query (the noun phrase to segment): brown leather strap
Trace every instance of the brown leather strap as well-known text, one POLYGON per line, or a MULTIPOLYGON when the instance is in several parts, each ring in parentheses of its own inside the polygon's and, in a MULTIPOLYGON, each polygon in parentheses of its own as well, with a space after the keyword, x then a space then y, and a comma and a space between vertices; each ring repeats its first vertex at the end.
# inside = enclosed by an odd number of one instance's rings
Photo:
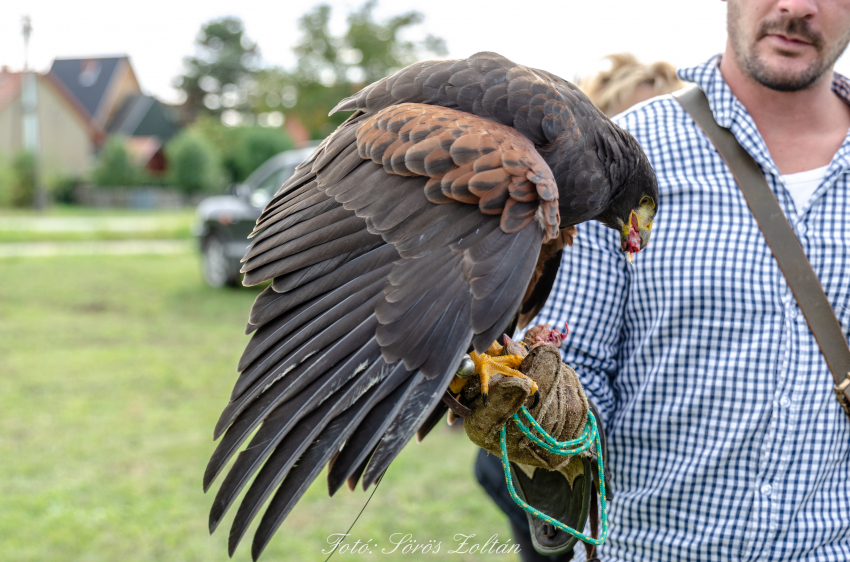
POLYGON ((441 400, 460 418, 468 418, 471 414, 471 409, 460 403, 451 392, 447 388, 441 400))
POLYGON ((834 392, 846 414, 850 417, 850 348, 832 308, 791 226, 758 166, 729 130, 721 127, 716 123, 704 92, 696 86, 690 86, 673 94, 713 143, 735 178, 805 317, 835 380, 834 392))

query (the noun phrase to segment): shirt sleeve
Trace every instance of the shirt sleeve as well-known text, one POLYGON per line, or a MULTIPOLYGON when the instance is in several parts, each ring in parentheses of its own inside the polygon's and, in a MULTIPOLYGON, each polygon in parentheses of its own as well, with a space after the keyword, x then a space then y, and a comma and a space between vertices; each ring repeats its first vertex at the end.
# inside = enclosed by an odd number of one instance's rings
POLYGON ((619 246, 619 237, 616 232, 594 221, 578 225, 578 235, 572 247, 565 248, 555 283, 546 304, 530 325, 545 324, 563 327, 565 321, 569 326, 569 334, 561 346, 561 352, 564 362, 576 371, 587 395, 598 408, 603 424, 607 425, 616 407, 616 396, 613 385, 617 370, 623 331, 624 314, 629 284, 629 264, 619 246))

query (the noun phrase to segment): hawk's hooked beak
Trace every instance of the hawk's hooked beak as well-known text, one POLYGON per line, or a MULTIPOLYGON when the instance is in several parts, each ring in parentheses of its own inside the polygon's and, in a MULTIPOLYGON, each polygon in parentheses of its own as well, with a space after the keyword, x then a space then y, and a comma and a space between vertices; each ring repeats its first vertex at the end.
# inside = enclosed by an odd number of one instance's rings
POLYGON ((645 248, 649 241, 651 233, 652 224, 654 217, 654 205, 651 206, 642 204, 637 210, 632 210, 630 214, 629 222, 623 225, 621 235, 621 248, 627 255, 629 262, 632 262, 634 254, 645 248))

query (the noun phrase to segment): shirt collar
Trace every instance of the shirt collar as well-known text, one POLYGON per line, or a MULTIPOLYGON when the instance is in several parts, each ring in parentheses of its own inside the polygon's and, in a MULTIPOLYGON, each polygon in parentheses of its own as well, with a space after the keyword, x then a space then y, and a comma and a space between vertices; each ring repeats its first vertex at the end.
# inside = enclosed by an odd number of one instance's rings
POLYGON ((734 115, 734 109, 736 104, 741 106, 746 114, 746 111, 734 95, 731 90, 725 82, 719 69, 721 55, 716 55, 703 64, 693 67, 678 70, 677 74, 682 80, 694 83, 705 92, 716 121, 722 127, 729 129, 731 127, 734 115))
MULTIPOLYGON (((723 78, 719 68, 721 55, 716 55, 698 66, 680 69, 677 73, 681 80, 694 83, 704 91, 716 121, 721 126, 730 130, 744 147, 764 169, 778 176, 780 175, 752 118, 745 108, 735 96, 723 78)), ((832 90, 842 99, 850 105, 850 80, 837 73, 833 73, 832 90)), ((846 138, 845 141, 835 156, 833 163, 840 161, 842 169, 850 166, 850 144, 846 138)))

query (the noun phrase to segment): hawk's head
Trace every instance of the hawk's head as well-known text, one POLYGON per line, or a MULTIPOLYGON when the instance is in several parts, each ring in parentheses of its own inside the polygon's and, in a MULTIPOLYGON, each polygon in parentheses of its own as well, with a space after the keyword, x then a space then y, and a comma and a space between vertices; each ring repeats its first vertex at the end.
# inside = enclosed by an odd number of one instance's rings
POLYGON ((621 238, 621 248, 631 262, 634 254, 643 249, 649 241, 653 221, 657 211, 658 192, 656 176, 645 156, 641 153, 636 167, 620 188, 605 210, 597 219, 604 224, 620 232, 621 238))

